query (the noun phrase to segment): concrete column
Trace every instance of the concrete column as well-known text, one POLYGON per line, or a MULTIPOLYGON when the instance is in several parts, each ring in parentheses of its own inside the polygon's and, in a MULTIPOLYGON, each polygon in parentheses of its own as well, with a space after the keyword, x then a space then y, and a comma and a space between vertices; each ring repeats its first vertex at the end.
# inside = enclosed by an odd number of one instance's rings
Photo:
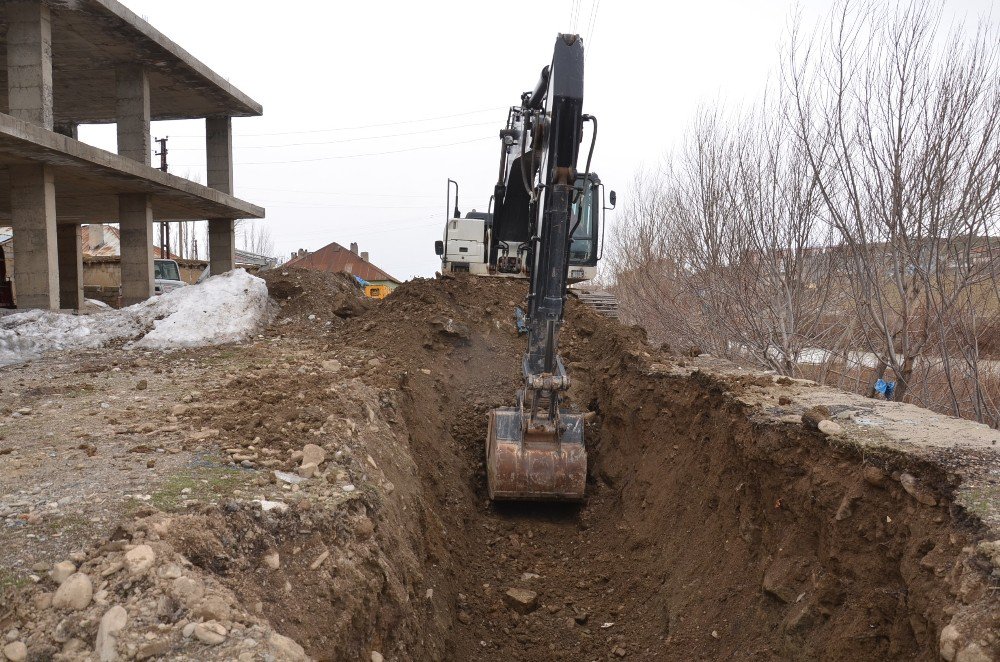
POLYGON ((119 210, 122 288, 122 305, 131 305, 145 300, 152 296, 154 292, 152 234, 153 223, 151 197, 146 194, 119 194, 119 210))
POLYGON ((51 17, 49 6, 40 0, 6 2, 6 8, 8 25, 7 36, 7 62, 9 114, 16 118, 51 130, 53 126, 53 105, 51 17))
POLYGON ((116 112, 118 149, 119 154, 148 166, 151 159, 150 106, 150 96, 148 78, 144 69, 136 66, 118 68, 116 72, 117 102, 116 112))
POLYGON ((76 223, 67 225, 58 225, 57 230, 59 286, 60 308, 79 310, 83 307, 84 298, 83 289, 83 272, 82 227, 76 223))
POLYGON ((209 219, 208 227, 210 274, 216 275, 231 271, 235 265, 235 244, 234 221, 227 219, 209 219))
MULTIPOLYGON (((209 117, 206 123, 207 186, 231 195, 233 191, 232 125, 230 117, 209 117)), ((231 271, 235 265, 235 248, 234 221, 230 219, 209 219, 209 246, 210 274, 216 275, 231 271)))
POLYGON ((211 117, 206 119, 207 186, 231 195, 234 189, 233 178, 232 122, 230 117, 211 117))
POLYGON ((59 308, 59 280, 57 250, 55 192, 53 172, 45 165, 10 165, 9 169, 11 204, 11 219, 15 243, 16 255, 13 272, 17 296, 17 306, 22 309, 37 308, 54 310, 59 308))

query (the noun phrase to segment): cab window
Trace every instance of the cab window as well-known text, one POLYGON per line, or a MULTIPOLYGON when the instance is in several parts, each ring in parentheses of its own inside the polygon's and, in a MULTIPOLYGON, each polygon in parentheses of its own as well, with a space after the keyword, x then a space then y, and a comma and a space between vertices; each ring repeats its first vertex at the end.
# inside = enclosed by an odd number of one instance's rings
POLYGON ((180 281, 179 271, 176 263, 172 261, 166 261, 156 260, 154 263, 154 279, 180 281))

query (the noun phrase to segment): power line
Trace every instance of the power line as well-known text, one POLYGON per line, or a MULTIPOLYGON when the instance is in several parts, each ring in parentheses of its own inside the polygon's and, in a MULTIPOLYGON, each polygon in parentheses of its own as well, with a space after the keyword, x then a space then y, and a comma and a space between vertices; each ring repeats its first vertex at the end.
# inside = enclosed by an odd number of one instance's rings
MULTIPOLYGON (((258 145, 236 146, 236 149, 264 149, 281 148, 316 145, 328 145, 370 140, 384 139, 441 132, 473 127, 479 127, 498 124, 494 122, 481 122, 476 123, 422 130, 418 131, 372 136, 358 137, 328 141, 322 141, 280 144, 276 145, 258 145)), ((204 151, 203 147, 195 148, 172 148, 171 151, 204 151)))
POLYGON ((284 208, 290 208, 317 209, 321 208, 342 209, 429 209, 436 207, 440 205, 366 205, 359 204, 355 205, 349 204, 344 205, 334 204, 311 204, 307 201, 292 201, 257 199, 256 202, 262 205, 284 208))
MULTIPOLYGON (((297 131, 265 133, 253 133, 241 134, 237 137, 295 135, 333 132, 346 131, 385 127, 427 122, 490 112, 507 109, 506 105, 478 110, 426 118, 348 127, 341 127, 322 129, 313 129, 297 131)), ((204 138, 204 135, 177 135, 171 137, 186 138, 204 138)))
POLYGON ((588 58, 593 45, 593 35, 596 28, 596 20, 598 15, 600 4, 600 0, 592 0, 592 8, 590 20, 587 33, 587 49, 585 55, 585 62, 588 58))
MULTIPOLYGON (((346 155, 279 161, 247 162, 239 162, 234 165, 267 165, 301 163, 360 158, 365 157, 388 155, 407 152, 423 150, 435 149, 479 142, 487 140, 494 140, 494 137, 481 137, 468 140, 436 145, 423 146, 380 152, 346 155)), ((175 164, 173 168, 186 167, 200 167, 205 164, 175 164)))
POLYGON ((344 196, 371 197, 406 198, 415 198, 436 199, 441 197, 437 195, 415 194, 401 194, 367 193, 353 192, 349 193, 328 191, 302 190, 245 186, 246 187, 239 187, 243 190, 258 191, 268 191, 310 194, 344 196))

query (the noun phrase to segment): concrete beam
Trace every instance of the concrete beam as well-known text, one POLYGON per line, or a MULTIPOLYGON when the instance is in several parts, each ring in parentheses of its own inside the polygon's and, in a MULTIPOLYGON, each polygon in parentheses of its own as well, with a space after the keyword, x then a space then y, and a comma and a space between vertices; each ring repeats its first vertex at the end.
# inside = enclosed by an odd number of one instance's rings
POLYGON ((59 225, 57 231, 58 257, 59 290, 60 308, 65 309, 81 310, 84 300, 83 271, 82 227, 76 223, 72 225, 59 225))
MULTIPOLYGON (((117 216, 119 205, 117 193, 145 193, 154 195, 154 215, 157 220, 182 220, 216 218, 263 218, 266 210, 216 190, 175 175, 164 173, 149 166, 83 143, 0 113, 0 174, 6 165, 29 162, 45 163, 56 167, 58 174, 59 222, 73 223, 104 222, 117 216)), ((6 179, 0 175, 0 220, 7 212, 6 179)))
POLYGON ((9 167, 12 228, 16 243, 16 257, 14 261, 14 276, 18 307, 24 309, 35 308, 55 310, 59 308, 59 284, 57 252, 55 190, 52 170, 46 165, 13 165, 9 167))
POLYGON ((144 194, 121 194, 119 198, 119 212, 122 286, 122 305, 130 305, 144 301, 154 295, 152 232, 153 223, 151 197, 144 194))
POLYGON ((117 105, 117 137, 119 154, 148 166, 151 158, 150 106, 150 91, 148 78, 144 68, 137 66, 119 68, 116 73, 117 105))
POLYGON ((26 0, 6 3, 8 27, 7 34, 7 74, 9 115, 49 130, 53 129, 53 97, 51 13, 48 5, 40 0, 26 0))
POLYGON ((235 244, 234 221, 227 219, 209 219, 208 224, 210 274, 214 276, 230 271, 235 267, 235 244))
POLYGON ((233 170, 232 123, 231 117, 211 117, 206 119, 207 186, 223 192, 232 196, 234 187, 233 170))

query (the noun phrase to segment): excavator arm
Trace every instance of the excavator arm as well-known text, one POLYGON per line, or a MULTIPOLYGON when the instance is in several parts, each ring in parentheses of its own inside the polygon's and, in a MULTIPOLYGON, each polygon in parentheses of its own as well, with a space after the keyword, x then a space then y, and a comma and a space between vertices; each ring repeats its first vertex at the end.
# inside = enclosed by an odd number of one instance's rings
POLYGON ((578 35, 558 35, 551 65, 544 70, 536 88, 522 97, 521 113, 524 119, 524 148, 508 174, 507 196, 512 186, 523 186, 530 197, 529 214, 531 233, 527 253, 530 282, 527 304, 528 347, 522 362, 524 380, 514 407, 497 408, 490 413, 487 441, 487 468, 489 495, 492 499, 579 500, 585 496, 586 464, 582 416, 561 407, 562 394, 570 387, 570 380, 557 350, 566 297, 571 234, 575 224, 574 203, 581 192, 576 187, 579 152, 585 118, 582 112, 584 60, 583 44, 578 35))

